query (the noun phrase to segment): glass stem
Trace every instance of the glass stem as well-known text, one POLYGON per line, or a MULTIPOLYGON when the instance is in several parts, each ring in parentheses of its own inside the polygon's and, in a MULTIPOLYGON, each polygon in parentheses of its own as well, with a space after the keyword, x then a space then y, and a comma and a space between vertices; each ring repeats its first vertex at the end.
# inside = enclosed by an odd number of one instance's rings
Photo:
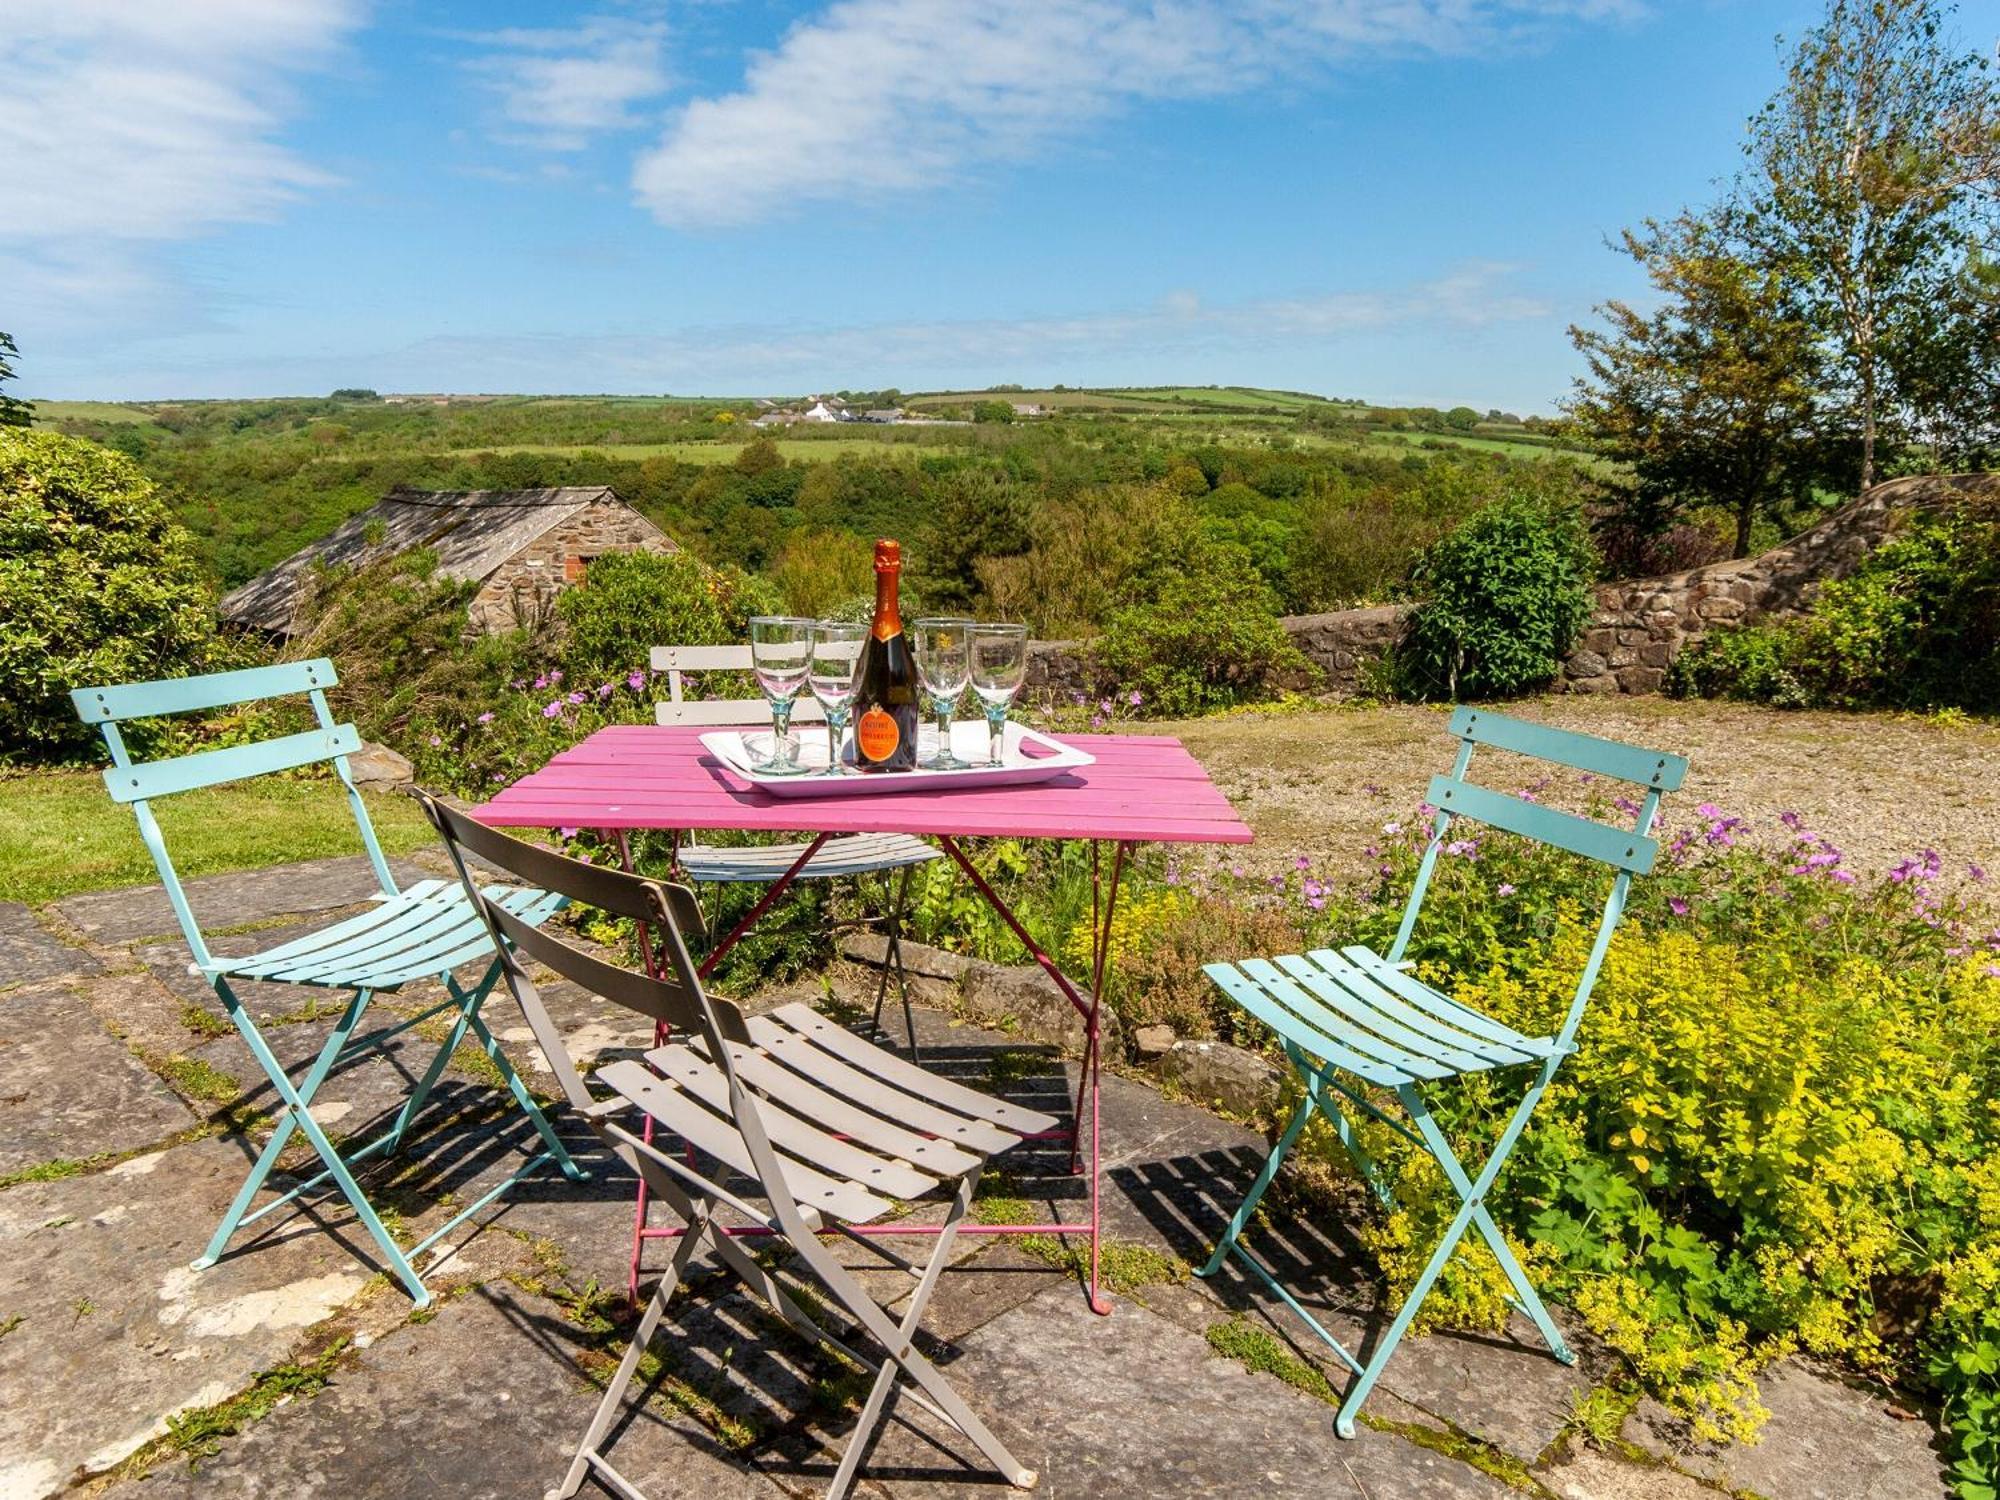
POLYGON ((774 728, 774 738, 772 756, 774 763, 789 764, 792 758, 789 745, 789 725, 793 709, 792 702, 788 699, 771 703, 774 728))
POLYGON ((1005 738, 1006 712, 1005 707, 986 709, 990 737, 989 744, 989 766, 1002 766, 1005 738))
POLYGON ((938 744, 935 760, 947 765, 953 761, 951 741, 950 724, 951 704, 934 704, 933 712, 937 722, 938 744))

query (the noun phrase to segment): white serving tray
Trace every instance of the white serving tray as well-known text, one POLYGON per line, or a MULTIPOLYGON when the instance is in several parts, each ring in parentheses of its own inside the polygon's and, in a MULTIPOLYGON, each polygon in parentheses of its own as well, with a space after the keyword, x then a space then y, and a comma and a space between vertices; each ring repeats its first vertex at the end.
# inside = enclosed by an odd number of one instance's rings
MULTIPOLYGON (((780 797, 826 797, 1017 785, 1044 781, 1096 762, 1093 755, 1046 735, 1012 722, 1006 724, 1002 766, 985 765, 989 750, 989 732, 984 720, 954 722, 951 726, 952 753, 972 764, 967 769, 942 771, 920 768, 905 771, 828 776, 828 737, 822 725, 793 729, 800 742, 798 761, 809 769, 802 773, 770 774, 747 742, 761 738, 768 746, 770 731, 716 731, 700 735, 702 745, 719 759, 732 775, 780 797)), ((851 762, 851 742, 842 747, 851 762)))

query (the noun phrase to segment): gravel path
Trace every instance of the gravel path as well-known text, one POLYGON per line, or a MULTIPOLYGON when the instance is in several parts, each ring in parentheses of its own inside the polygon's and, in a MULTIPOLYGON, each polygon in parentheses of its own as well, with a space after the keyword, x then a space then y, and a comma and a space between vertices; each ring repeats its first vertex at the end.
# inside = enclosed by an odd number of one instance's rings
MULTIPOLYGON (((1669 827, 1691 818, 1696 805, 1710 801, 1768 831, 1788 809, 1843 847, 1856 870, 1880 873, 1913 851, 1935 847, 1952 871, 1974 862, 2000 869, 2000 724, 1942 724, 1910 716, 1782 711, 1751 705, 1659 699, 1560 696, 1509 704, 1506 712, 1560 727, 1679 752, 1692 761, 1688 783, 1667 805, 1669 827)), ((1341 707, 1294 713, 1247 713, 1164 726, 1185 741, 1258 832, 1245 864, 1276 865, 1299 853, 1350 861, 1387 819, 1408 813, 1434 774, 1448 769, 1452 748, 1441 708, 1394 705, 1341 707)), ((1518 761, 1489 770, 1494 785, 1525 784, 1532 774, 1518 761)))

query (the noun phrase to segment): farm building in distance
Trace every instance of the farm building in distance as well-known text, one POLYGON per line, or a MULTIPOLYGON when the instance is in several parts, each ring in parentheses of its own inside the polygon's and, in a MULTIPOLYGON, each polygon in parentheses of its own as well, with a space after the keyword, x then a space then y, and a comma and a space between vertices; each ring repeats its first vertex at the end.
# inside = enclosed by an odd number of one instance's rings
POLYGON ((423 547, 434 551, 439 575, 481 584, 468 609, 472 628, 490 633, 512 628, 545 612, 555 593, 581 578, 593 558, 613 551, 679 551, 677 544, 605 486, 512 490, 440 491, 395 490, 321 539, 223 597, 218 608, 225 622, 273 635, 292 634, 295 614, 316 566, 363 566, 423 547))

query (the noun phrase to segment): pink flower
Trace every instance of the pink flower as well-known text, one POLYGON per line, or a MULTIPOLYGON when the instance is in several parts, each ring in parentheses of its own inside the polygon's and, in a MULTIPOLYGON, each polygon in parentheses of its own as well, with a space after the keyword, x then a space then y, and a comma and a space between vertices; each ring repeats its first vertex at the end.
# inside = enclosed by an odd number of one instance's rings
POLYGON ((599 686, 596 695, 600 701, 610 698, 615 691, 615 685, 611 683, 604 683, 599 686))
POLYGON ((626 682, 628 687, 636 692, 645 686, 646 678, 643 671, 635 670, 627 675, 626 682))
POLYGON ((1496 895, 1502 898, 1509 897, 1516 893, 1516 887, 1510 883, 1503 882, 1496 889, 1496 895))
POLYGON ((578 827, 558 827, 557 832, 560 837, 566 840, 575 838, 579 832, 578 827))
POLYGON ((1678 897, 1669 898, 1668 906, 1671 912, 1678 917, 1688 917, 1691 909, 1688 902, 1678 897))
POLYGON ((477 716, 476 722, 482 725, 490 724, 494 720, 495 716, 492 711, 486 711, 477 716))
POLYGON ((560 683, 563 679, 564 675, 561 670, 557 669, 549 672, 549 681, 552 683, 560 683))
POLYGON ((1092 729, 1102 729, 1105 723, 1103 714, 1094 714, 1089 722, 1092 729))
POLYGON ((545 675, 538 675, 533 681, 533 687, 538 691, 546 689, 549 684, 549 678, 545 675))
POLYGON ((1143 700, 1143 696, 1141 692, 1135 689, 1130 692, 1128 696, 1128 705, 1136 708, 1142 704, 1143 700))
POLYGON ((544 707, 541 715, 546 719, 552 719, 561 715, 564 705, 562 700, 558 699, 551 702, 544 707))
POLYGON ((434 734, 429 737, 429 745, 433 747, 441 746, 442 740, 439 735, 434 734))
POLYGON ((1780 814, 1780 822, 1788 828, 1794 831, 1803 831, 1803 821, 1801 815, 1795 811, 1785 811, 1780 814))
POLYGON ((573 691, 567 695, 567 702, 572 705, 580 705, 587 701, 587 695, 581 691, 573 691))
POLYGON ((1318 896, 1307 898, 1307 905, 1312 909, 1316 911, 1325 910, 1325 898, 1318 896))

